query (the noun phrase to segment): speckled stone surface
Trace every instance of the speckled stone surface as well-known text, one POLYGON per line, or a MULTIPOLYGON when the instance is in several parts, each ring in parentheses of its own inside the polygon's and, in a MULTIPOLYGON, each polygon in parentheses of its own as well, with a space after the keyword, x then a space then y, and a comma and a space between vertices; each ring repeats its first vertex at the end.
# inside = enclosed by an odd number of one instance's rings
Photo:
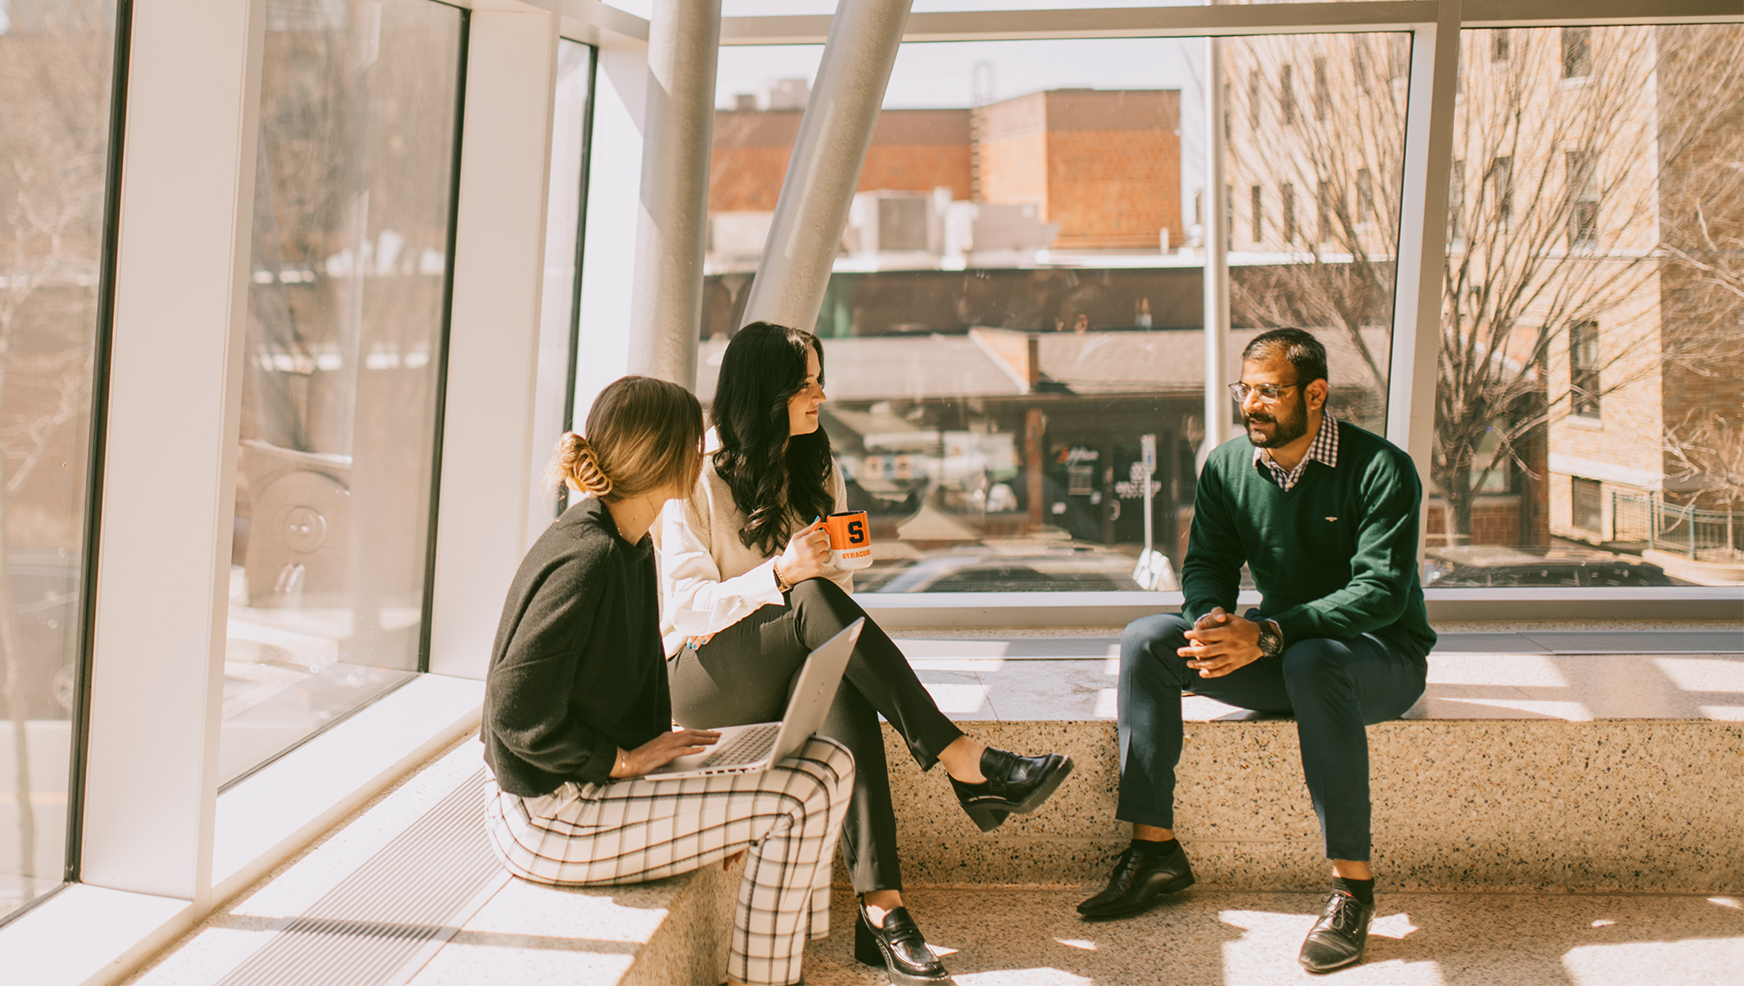
MULTIPOLYGON (((1703 721, 1509 720, 1394 721, 1370 728, 1375 862, 1384 887, 1417 890, 1744 892, 1744 724, 1703 721)), ((1117 779, 1113 722, 977 722, 968 731, 993 746, 1027 752, 1058 751, 1074 757, 1076 772, 1039 812, 1013 818, 994 834, 980 835, 958 807, 941 769, 923 776, 890 727, 885 726, 906 884, 1002 883, 1047 885, 1103 879, 1128 830, 1114 819, 1117 779)), ((1177 828, 1203 885, 1219 889, 1283 890, 1317 888, 1326 873, 1319 831, 1302 779, 1294 722, 1277 720, 1188 722, 1177 791, 1177 828)))
MULTIPOLYGON (((1073 909, 1095 887, 1054 890, 922 889, 906 894, 906 903, 959 986, 1263 986, 1309 982, 1383 986, 1651 986, 1744 983, 1744 904, 1734 898, 1492 894, 1382 894, 1364 963, 1323 977, 1309 976, 1295 962, 1302 939, 1318 914, 1321 899, 1315 894, 1186 892, 1137 917, 1113 922, 1084 922, 1073 909)), ((806 981, 813 986, 884 986, 883 971, 854 961, 851 934, 814 942, 807 955, 806 981)), ((850 895, 837 893, 834 920, 839 925, 852 914, 850 895)))

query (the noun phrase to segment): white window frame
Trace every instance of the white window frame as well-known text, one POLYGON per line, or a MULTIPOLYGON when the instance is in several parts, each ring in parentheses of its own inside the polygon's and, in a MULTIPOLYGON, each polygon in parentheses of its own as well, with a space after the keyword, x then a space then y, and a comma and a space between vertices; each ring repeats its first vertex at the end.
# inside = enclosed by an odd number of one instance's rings
MULTIPOLYGON (((99 552, 82 880, 0 926, 0 984, 109 983, 431 751, 476 725, 486 656, 502 592, 527 543, 530 463, 545 450, 530 448, 556 40, 561 35, 600 48, 582 300, 577 415, 626 365, 631 252, 620 241, 635 226, 648 23, 595 0, 457 0, 473 10, 462 151, 451 350, 437 537, 430 673, 220 796, 215 778, 229 550, 264 22, 264 0, 157 0, 134 5, 103 530, 99 552), (239 822, 276 816, 275 827, 247 836, 239 822)), ((1428 462, 1460 29, 1744 21, 1744 0, 1375 0, 1228 6, 916 13, 908 20, 907 41, 1229 36, 1410 31, 1412 51, 1398 278, 1386 435, 1428 462)), ((1179 592, 862 595, 873 615, 889 627, 1112 626, 1181 604, 1179 592)), ((1737 618, 1738 589, 1428 590, 1431 617, 1436 619, 1625 618, 1737 618)), ((829 16, 724 18, 723 44, 822 44, 829 16)))

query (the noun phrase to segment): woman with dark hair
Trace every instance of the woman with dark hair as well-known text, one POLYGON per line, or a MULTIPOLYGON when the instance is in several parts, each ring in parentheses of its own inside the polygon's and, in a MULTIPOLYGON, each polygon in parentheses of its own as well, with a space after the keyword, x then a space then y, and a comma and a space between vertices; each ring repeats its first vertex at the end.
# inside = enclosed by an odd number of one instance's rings
POLYGON ((681 874, 749 852, 730 939, 728 982, 783 986, 799 982, 806 940, 827 935, 832 856, 852 790, 853 758, 839 742, 815 736, 795 755, 759 772, 676 780, 644 776, 680 756, 699 752, 719 738, 719 732, 672 728, 667 666, 661 653, 654 551, 648 531, 668 500, 685 496, 701 472, 703 428, 700 404, 676 383, 626 376, 601 391, 588 416, 585 435, 564 434, 552 471, 581 496, 530 548, 510 589, 487 673, 482 735, 488 767, 487 828, 493 847, 513 875, 538 883, 583 886, 636 883, 681 874))
MULTIPOLYGON (((823 347, 810 332, 757 322, 735 334, 724 354, 711 416, 718 442, 689 500, 669 504, 661 524, 662 623, 677 722, 693 727, 719 727, 778 718, 791 681, 809 652, 865 613, 851 598, 852 576, 831 564, 828 540, 817 518, 846 508, 845 485, 818 417, 823 395, 823 347)), ((855 954, 864 963, 885 966, 892 982, 933 983, 948 977, 903 906, 895 827, 879 715, 891 722, 923 770, 942 761, 963 807, 983 832, 994 830, 1010 815, 1037 809, 1072 769, 1072 760, 1056 754, 1030 758, 992 749, 967 736, 941 712, 890 637, 868 618, 820 736, 839 740, 857 759, 855 789, 840 844, 860 902, 855 954)))

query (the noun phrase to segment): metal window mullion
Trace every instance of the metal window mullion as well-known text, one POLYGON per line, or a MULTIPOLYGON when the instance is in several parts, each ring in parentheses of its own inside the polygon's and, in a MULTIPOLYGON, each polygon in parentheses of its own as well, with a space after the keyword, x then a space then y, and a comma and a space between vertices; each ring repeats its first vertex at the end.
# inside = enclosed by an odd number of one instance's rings
POLYGON ((475 9, 468 20, 464 128, 458 136, 461 160, 451 268, 453 277, 446 354, 433 560, 430 569, 427 668, 437 674, 482 679, 500 611, 500 596, 524 553, 531 492, 532 441, 555 85, 558 61, 558 18, 546 10, 475 9))
POLYGON ((1439 0, 1439 23, 1414 31, 1407 110, 1397 270, 1386 418, 1386 437, 1410 453, 1423 481, 1425 499, 1431 486, 1430 469, 1433 441, 1434 407, 1447 233, 1448 181, 1451 172, 1459 53, 1461 0, 1439 0))
POLYGON ((72 716, 68 792, 66 843, 63 878, 68 883, 79 880, 93 648, 92 644, 96 613, 96 574, 99 555, 110 354, 113 328, 116 258, 118 246, 130 36, 133 0, 117 0, 115 36, 113 40, 110 117, 98 293, 92 364, 92 380, 86 478, 86 496, 80 576, 79 624, 75 655, 77 675, 72 716))

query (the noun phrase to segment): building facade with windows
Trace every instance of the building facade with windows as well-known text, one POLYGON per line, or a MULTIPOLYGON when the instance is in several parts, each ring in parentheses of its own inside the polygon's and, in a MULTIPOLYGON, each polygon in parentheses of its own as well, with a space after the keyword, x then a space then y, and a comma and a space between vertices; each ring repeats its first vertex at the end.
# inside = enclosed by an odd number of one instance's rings
MULTIPOLYGON (((1473 31, 1461 51, 1449 189, 1431 536, 1453 544, 1547 547, 1554 541, 1646 547, 1646 512, 1669 524, 1664 505, 1725 510, 1735 499, 1723 465, 1735 440, 1701 439, 1705 465, 1684 452, 1713 409, 1744 400, 1738 340, 1739 295, 1725 288, 1739 215, 1736 182, 1724 176, 1740 157, 1739 107, 1744 85, 1730 70, 1702 73, 1691 66, 1720 64, 1725 27, 1579 27, 1473 31)), ((1296 309, 1282 303, 1269 323, 1297 321, 1346 333, 1359 324, 1327 282, 1347 277, 1381 297, 1389 293, 1397 222, 1375 190, 1403 180, 1397 144, 1370 139, 1332 140, 1302 122, 1342 111, 1368 121, 1364 133, 1385 133, 1405 114, 1408 61, 1395 40, 1324 37, 1299 56, 1314 80, 1310 94, 1298 94, 1286 41, 1256 39, 1234 46, 1233 73, 1248 80, 1231 115, 1231 184, 1252 187, 1235 224, 1258 249, 1293 251, 1309 261, 1280 291, 1303 300, 1296 309), (1311 231, 1294 219, 1296 187, 1318 188, 1318 215, 1311 231)), ((1704 531, 1699 548, 1724 554, 1728 546, 1704 531)))

